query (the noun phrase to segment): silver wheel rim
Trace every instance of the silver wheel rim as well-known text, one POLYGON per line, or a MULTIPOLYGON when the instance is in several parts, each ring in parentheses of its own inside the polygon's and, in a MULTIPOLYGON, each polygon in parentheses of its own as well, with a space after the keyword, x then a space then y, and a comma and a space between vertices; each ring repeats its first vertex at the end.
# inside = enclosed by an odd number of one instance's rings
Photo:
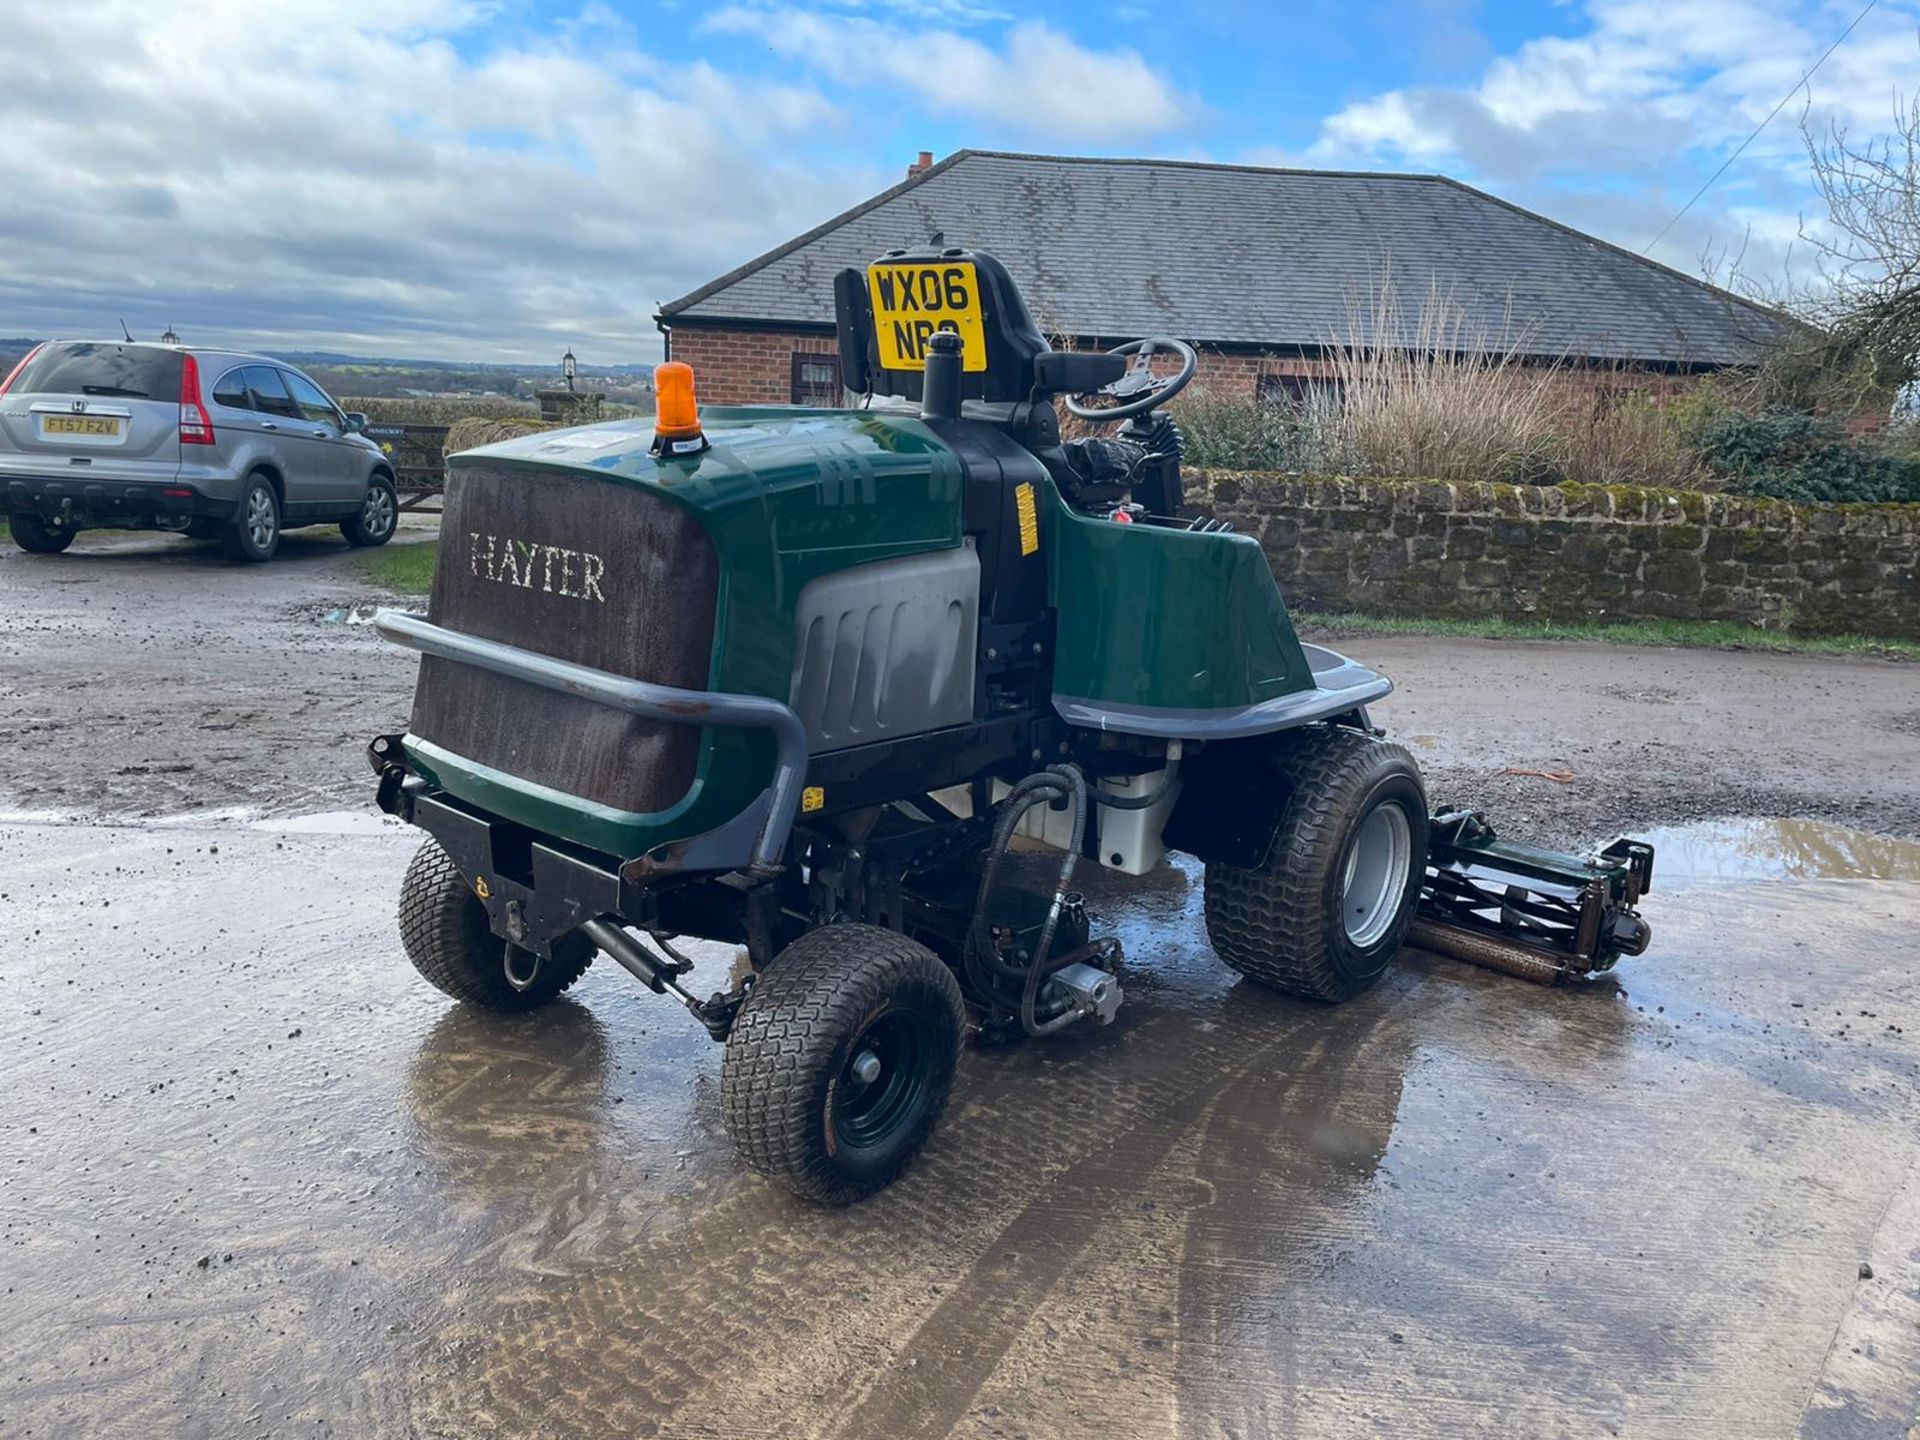
POLYGON ((389 493, 384 486, 375 485, 369 489, 362 517, 362 527, 365 534, 371 538, 378 538, 385 535, 391 527, 393 520, 393 507, 389 493))
POLYGON ((1380 942, 1390 929, 1398 913, 1412 864, 1411 829, 1405 810, 1396 802, 1386 802, 1373 809, 1363 821, 1348 854, 1343 884, 1342 917, 1348 940, 1362 950, 1380 942))
POLYGON ((276 532, 277 520, 272 492, 264 487, 258 487, 249 493, 246 522, 247 532, 251 542, 256 549, 265 550, 272 544, 276 532))

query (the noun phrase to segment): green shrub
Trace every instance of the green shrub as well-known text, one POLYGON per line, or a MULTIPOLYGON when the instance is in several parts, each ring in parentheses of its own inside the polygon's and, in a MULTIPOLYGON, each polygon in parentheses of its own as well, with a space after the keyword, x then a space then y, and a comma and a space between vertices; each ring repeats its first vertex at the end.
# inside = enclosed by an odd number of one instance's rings
POLYGON ((1195 466, 1226 469, 1331 473, 1358 473, 1362 470, 1327 404, 1312 402, 1272 405, 1246 397, 1232 397, 1195 390, 1173 407, 1183 435, 1185 459, 1195 466))
POLYGON ((1696 445, 1709 468, 1726 477, 1733 492, 1801 502, 1920 502, 1920 457, 1896 453, 1869 440, 1849 438, 1840 420, 1803 411, 1773 409, 1754 414, 1727 410, 1701 428, 1696 445))

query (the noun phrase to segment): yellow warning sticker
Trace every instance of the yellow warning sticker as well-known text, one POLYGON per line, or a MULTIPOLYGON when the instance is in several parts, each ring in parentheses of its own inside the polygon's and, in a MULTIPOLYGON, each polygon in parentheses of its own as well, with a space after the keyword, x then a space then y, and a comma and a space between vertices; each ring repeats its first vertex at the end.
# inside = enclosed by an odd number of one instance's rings
POLYGON ((1033 486, 1029 482, 1016 485, 1015 494, 1020 536, 1020 551, 1023 557, 1037 553, 1039 546, 1036 500, 1033 486))
POLYGON ((810 813, 823 809, 825 804, 825 793, 823 787, 804 787, 802 796, 801 807, 803 812, 810 813))

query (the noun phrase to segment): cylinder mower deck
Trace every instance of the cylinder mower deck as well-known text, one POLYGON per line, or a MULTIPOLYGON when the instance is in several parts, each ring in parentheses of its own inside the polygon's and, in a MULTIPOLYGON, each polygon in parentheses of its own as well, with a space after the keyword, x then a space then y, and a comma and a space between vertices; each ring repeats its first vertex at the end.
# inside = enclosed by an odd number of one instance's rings
POLYGON ((380 634, 422 655, 411 724, 370 744, 380 807, 428 832, 401 892, 401 935, 419 972, 458 1000, 512 1013, 552 1000, 603 954, 724 1039, 721 1110, 745 1160, 808 1197, 847 1202, 889 1183, 922 1145, 946 1102, 964 1035, 1037 1037, 1114 1018, 1123 1001, 1118 944, 1102 937, 1072 881, 1081 863, 1141 877, 1178 849, 1204 864, 1206 933, 1220 960, 1255 983, 1324 1002, 1349 999, 1375 982, 1407 941, 1554 984, 1643 951, 1651 848, 1622 840, 1589 860, 1514 847, 1470 812, 1431 812, 1417 763, 1370 719, 1390 680, 1296 635, 1261 544, 1182 507, 1179 427, 1163 407, 1194 375, 1195 351, 1176 339, 1139 340, 1102 356, 1049 350, 1005 268, 986 254, 936 249, 891 254, 835 280, 841 366, 858 408, 697 410, 687 367, 662 366, 663 416, 652 439, 625 422, 524 437, 451 458, 442 545, 427 615, 381 614, 380 634), (695 995, 680 936, 736 944, 749 962, 726 993, 695 995), (1117 435, 1063 441, 1055 403, 1089 423, 1126 422, 1117 435))
POLYGON ((1651 941, 1651 926, 1637 913, 1638 902, 1651 889, 1654 849, 1645 842, 1620 838, 1587 859, 1504 843, 1480 813, 1448 808, 1432 815, 1425 884, 1409 940, 1416 945, 1543 984, 1560 984, 1610 969, 1621 957, 1642 955, 1651 941))

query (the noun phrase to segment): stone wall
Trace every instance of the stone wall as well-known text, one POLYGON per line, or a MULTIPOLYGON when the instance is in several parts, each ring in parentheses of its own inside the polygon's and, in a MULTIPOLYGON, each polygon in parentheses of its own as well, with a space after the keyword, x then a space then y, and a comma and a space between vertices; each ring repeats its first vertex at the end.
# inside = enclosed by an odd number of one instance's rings
POLYGON ((1724 620, 1798 631, 1920 638, 1920 506, 1800 506, 1772 500, 1617 486, 1512 486, 1487 483, 1368 480, 1192 471, 1186 477, 1189 509, 1229 520, 1261 541, 1290 604, 1305 609, 1458 617, 1493 616, 1563 622, 1662 618, 1724 620))

